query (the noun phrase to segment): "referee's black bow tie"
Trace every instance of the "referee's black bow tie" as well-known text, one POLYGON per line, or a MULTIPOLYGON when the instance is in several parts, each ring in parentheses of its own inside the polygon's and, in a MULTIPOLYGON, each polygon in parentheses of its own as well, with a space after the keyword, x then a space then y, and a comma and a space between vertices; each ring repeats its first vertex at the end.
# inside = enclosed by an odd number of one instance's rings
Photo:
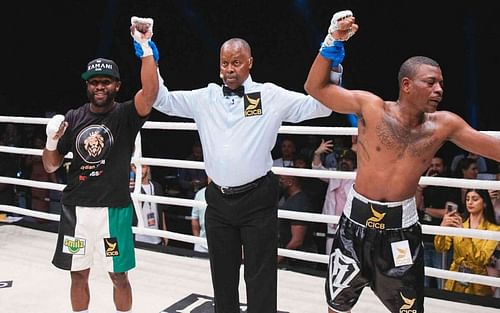
POLYGON ((236 95, 240 97, 243 97, 244 95, 244 86, 242 85, 237 88, 233 90, 226 86, 223 86, 223 92, 224 96, 231 96, 236 95))

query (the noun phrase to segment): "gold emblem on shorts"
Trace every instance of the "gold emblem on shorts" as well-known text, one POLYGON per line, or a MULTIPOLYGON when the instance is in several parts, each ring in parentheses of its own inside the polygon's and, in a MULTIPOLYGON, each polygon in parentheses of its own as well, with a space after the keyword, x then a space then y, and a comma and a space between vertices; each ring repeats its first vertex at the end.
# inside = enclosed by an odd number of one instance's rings
POLYGON ((367 219, 366 224, 366 226, 370 228, 381 229, 385 229, 385 224, 380 221, 385 217, 386 213, 381 213, 377 211, 373 208, 373 205, 370 205, 371 207, 372 214, 373 216, 367 219))
POLYGON ((117 239, 113 237, 111 238, 106 238, 104 239, 105 251, 106 256, 109 257, 119 256, 119 253, 117 239))
POLYGON ((401 307, 399 311, 401 313, 416 313, 417 311, 416 309, 412 309, 414 305, 416 300, 415 298, 412 299, 406 298, 400 291, 400 295, 404 303, 401 307))
POLYGON ((406 254, 407 250, 405 249, 397 248, 397 250, 398 254, 396 258, 399 259, 404 259, 406 258, 406 254))

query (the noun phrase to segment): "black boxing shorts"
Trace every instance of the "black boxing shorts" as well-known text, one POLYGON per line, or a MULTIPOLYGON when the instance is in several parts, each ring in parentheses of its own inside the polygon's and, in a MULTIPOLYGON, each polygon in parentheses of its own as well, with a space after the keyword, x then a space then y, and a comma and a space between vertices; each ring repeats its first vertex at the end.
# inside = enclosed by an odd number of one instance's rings
POLYGON ((327 302, 330 308, 339 312, 346 312, 351 310, 357 302, 364 287, 369 286, 375 294, 392 313, 420 313, 424 312, 423 302, 424 298, 424 273, 423 250, 421 226, 418 221, 415 198, 408 199, 400 202, 380 202, 367 199, 351 188, 335 236, 329 260, 325 290, 327 302))

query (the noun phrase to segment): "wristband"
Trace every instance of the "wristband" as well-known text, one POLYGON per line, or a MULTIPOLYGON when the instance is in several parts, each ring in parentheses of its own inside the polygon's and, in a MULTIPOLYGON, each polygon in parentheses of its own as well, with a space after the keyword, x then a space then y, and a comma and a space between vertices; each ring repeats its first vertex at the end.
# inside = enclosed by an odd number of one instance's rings
POLYGON ((59 139, 59 138, 56 139, 52 138, 56 135, 65 119, 65 115, 57 114, 51 118, 47 124, 46 129, 46 133, 47 137, 46 144, 45 146, 47 150, 52 151, 56 150, 59 139))
POLYGON ((45 148, 50 151, 55 151, 57 148, 57 146, 59 139, 55 139, 48 137, 46 143, 45 148))
POLYGON ((326 41, 322 43, 320 48, 319 51, 320 55, 332 61, 332 67, 337 67, 343 60, 345 56, 344 44, 343 41, 341 41, 335 40, 330 46, 326 41))
POLYGON ((135 53, 137 57, 142 58, 151 55, 153 55, 155 62, 158 62, 159 58, 159 52, 157 47, 153 41, 148 39, 147 43, 140 43, 135 40, 133 42, 135 50, 135 53))

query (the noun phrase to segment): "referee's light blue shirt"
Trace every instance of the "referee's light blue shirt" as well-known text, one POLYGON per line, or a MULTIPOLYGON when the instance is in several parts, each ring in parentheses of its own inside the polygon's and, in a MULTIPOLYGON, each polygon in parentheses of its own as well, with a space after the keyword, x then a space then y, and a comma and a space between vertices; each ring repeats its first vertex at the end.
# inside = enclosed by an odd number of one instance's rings
POLYGON ((287 90, 272 83, 256 83, 250 77, 244 82, 245 96, 254 99, 259 99, 258 106, 261 110, 251 112, 245 116, 245 102, 243 97, 233 96, 224 96, 220 85, 211 83, 206 87, 190 91, 169 91, 160 76, 160 90, 154 105, 155 109, 168 115, 190 118, 196 122, 203 149, 205 169, 208 176, 218 185, 226 187, 231 187, 243 185, 265 175, 271 169, 273 162, 271 152, 276 142, 279 129, 283 122, 297 123, 309 119, 329 116, 332 111, 310 96, 297 92, 287 90))

